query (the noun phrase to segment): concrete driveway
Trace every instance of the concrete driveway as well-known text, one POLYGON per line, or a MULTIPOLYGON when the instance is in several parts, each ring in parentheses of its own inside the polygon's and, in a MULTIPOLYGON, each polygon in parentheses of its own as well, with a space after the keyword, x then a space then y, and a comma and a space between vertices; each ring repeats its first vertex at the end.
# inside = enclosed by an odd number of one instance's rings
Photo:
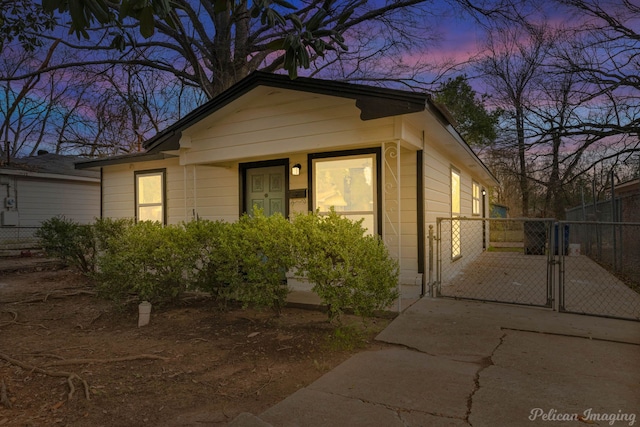
POLYGON ((261 414, 243 414, 230 424, 234 426, 514 426, 579 426, 585 424, 623 426, 640 425, 640 323, 627 321, 558 313, 542 309, 465 301, 423 298, 400 315, 376 339, 394 345, 384 350, 357 354, 313 383, 261 414))
MULTIPOLYGON (((526 255, 522 253, 506 252, 483 252, 456 274, 443 281, 441 291, 442 295, 458 298, 465 298, 542 306, 547 304, 548 261, 546 255, 526 255)), ((562 282, 565 310, 576 313, 585 313, 629 319, 640 319, 640 295, 608 271, 585 255, 564 256, 564 275, 560 281, 558 268, 554 267, 553 271, 555 286, 559 288, 562 282)))

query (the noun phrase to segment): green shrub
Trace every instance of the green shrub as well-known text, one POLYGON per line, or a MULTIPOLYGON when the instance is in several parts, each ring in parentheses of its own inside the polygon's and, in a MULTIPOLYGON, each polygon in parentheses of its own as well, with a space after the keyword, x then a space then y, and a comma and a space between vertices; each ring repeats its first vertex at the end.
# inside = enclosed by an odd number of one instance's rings
POLYGON ((293 265, 291 224, 280 215, 268 217, 258 211, 252 216, 244 215, 238 222, 230 224, 219 221, 197 220, 178 226, 162 226, 158 223, 142 222, 129 227, 115 239, 108 239, 109 247, 100 258, 96 275, 99 289, 102 294, 117 301, 125 301, 133 294, 137 294, 139 299, 159 303, 166 302, 178 297, 187 289, 198 289, 208 291, 219 301, 236 300, 246 307, 270 308, 278 312, 283 307, 288 291, 285 274, 293 265))
POLYGON ((90 275, 96 272, 97 261, 101 251, 105 250, 108 245, 109 240, 121 234, 125 228, 131 224, 130 220, 97 219, 94 224, 80 224, 74 220, 68 219, 63 216, 57 216, 44 221, 35 235, 39 238, 45 252, 49 256, 58 258, 67 264, 79 269, 83 274, 90 275))
POLYGON ((111 240, 108 248, 99 259, 96 276, 101 294, 116 301, 124 302, 131 293, 136 294, 140 300, 146 300, 156 304, 161 304, 178 298, 188 287, 186 272, 194 265, 195 249, 183 226, 172 225, 164 226, 156 222, 143 221, 127 228, 119 237, 111 240))
POLYGON ((280 215, 266 216, 259 210, 252 215, 244 215, 235 223, 199 220, 180 225, 163 226, 159 223, 145 222, 134 224, 128 220, 100 220, 90 226, 83 226, 63 218, 53 218, 44 224, 39 234, 47 252, 75 265, 95 277, 101 294, 119 302, 127 301, 133 295, 156 304, 176 299, 187 289, 207 290, 219 301, 236 300, 246 307, 269 308, 279 312, 284 305, 289 291, 285 274, 292 269, 313 284, 313 289, 328 307, 330 321, 340 322, 340 315, 348 309, 361 316, 371 316, 376 310, 388 307, 397 296, 398 266, 378 236, 365 236, 362 221, 354 222, 332 211, 324 217, 315 213, 297 216, 292 223, 280 215))
POLYGON ((327 306, 330 320, 340 322, 340 316, 347 309, 351 309, 356 314, 362 316, 370 316, 377 310, 386 308, 398 297, 397 288, 399 271, 397 262, 391 258, 385 246, 379 237, 364 235, 362 221, 354 222, 331 210, 329 214, 322 216, 316 213, 296 216, 294 223, 296 234, 296 249, 298 274, 308 279, 313 285, 312 291, 316 292, 327 306))
POLYGON ((259 308, 269 308, 275 310, 278 314, 284 305, 289 291, 286 281, 286 274, 294 265, 294 259, 292 250, 293 238, 292 224, 279 213, 268 217, 260 210, 256 210, 252 216, 244 215, 235 223, 231 225, 231 238, 234 242, 235 255, 239 261, 239 270, 241 277, 235 282, 234 297, 244 305, 259 308))
POLYGON ((121 237, 127 228, 132 226, 136 223, 133 219, 127 218, 118 219, 106 218, 102 218, 96 220, 92 225, 94 238, 98 252, 96 256, 99 256, 101 252, 106 250, 113 239, 117 239, 121 237))
POLYGON ((199 219, 185 224, 185 230, 193 249, 194 261, 188 270, 189 287, 209 292, 218 301, 225 302, 232 298, 233 290, 241 285, 242 275, 240 271, 240 261, 237 255, 240 251, 237 239, 232 238, 232 231, 231 224, 221 221, 212 221, 199 219))

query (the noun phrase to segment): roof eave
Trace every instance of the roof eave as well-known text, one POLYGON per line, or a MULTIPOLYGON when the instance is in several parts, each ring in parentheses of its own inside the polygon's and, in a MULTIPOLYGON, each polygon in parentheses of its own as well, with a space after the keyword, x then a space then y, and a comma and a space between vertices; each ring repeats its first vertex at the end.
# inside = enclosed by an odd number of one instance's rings
POLYGON ((163 153, 150 153, 137 153, 111 157, 95 159, 77 162, 75 164, 75 169, 98 169, 104 166, 108 166, 120 164, 124 164, 134 162, 139 162, 159 160, 176 157, 176 156, 163 153))
POLYGON ((179 148, 179 141, 182 131, 196 123, 212 113, 222 108, 258 86, 263 86, 294 90, 325 95, 354 99, 361 112, 360 119, 367 120, 425 111, 429 96, 425 94, 385 88, 380 88, 333 81, 300 77, 292 80, 288 76, 256 71, 210 101, 197 108, 170 127, 144 143, 145 149, 149 152, 154 152, 174 150, 179 148))

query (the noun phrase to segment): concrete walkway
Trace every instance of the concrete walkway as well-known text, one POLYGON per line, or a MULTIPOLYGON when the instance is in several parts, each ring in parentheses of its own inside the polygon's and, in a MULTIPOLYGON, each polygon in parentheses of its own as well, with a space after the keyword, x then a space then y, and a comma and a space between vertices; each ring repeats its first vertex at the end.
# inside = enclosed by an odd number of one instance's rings
POLYGON ((542 309, 442 299, 423 298, 394 320, 376 339, 396 345, 388 349, 357 354, 307 387, 300 390, 261 414, 242 414, 229 425, 235 426, 385 426, 579 426, 585 424, 623 426, 640 425, 640 323, 628 321, 564 314, 542 309))

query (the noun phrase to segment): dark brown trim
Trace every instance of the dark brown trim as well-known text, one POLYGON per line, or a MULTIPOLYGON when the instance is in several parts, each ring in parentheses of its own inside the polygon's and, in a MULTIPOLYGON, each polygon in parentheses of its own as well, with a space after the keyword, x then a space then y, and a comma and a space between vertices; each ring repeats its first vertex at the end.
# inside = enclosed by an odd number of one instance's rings
POLYGON ((339 151, 326 152, 309 154, 307 158, 308 184, 308 210, 314 212, 313 193, 313 160, 318 159, 323 159, 337 157, 342 157, 369 154, 375 154, 376 170, 376 190, 377 202, 376 216, 378 235, 382 236, 382 207, 383 203, 382 182, 382 151, 380 147, 373 147, 375 148, 358 149, 339 151))
POLYGON ((167 173, 166 168, 161 168, 157 169, 141 170, 134 171, 134 217, 136 224, 138 221, 138 205, 137 201, 138 195, 137 176, 142 175, 155 174, 162 173, 162 182, 163 190, 162 194, 163 200, 162 199, 163 215, 163 225, 167 224, 168 215, 167 198, 167 173))
POLYGON ((207 116, 229 104, 255 88, 260 86, 273 87, 351 99, 355 99, 357 108, 361 110, 361 119, 366 120, 424 111, 431 102, 429 94, 355 84, 331 80, 325 80, 301 77, 292 79, 284 75, 255 71, 218 96, 194 110, 166 129, 144 143, 144 148, 150 152, 157 152, 177 149, 182 131, 203 119, 207 116))
POLYGON ((104 178, 103 168, 101 167, 99 173, 100 171, 100 199, 99 218, 101 219, 103 218, 104 212, 103 206, 104 204, 103 199, 104 201, 104 193, 103 195, 104 190, 103 186, 104 178))
POLYGON ((75 169, 88 169, 106 166, 121 164, 161 160, 178 157, 164 153, 135 153, 126 155, 103 158, 75 162, 75 169))
POLYGON ((417 249, 418 257, 418 273, 424 275, 425 271, 425 240, 427 237, 425 233, 425 223, 424 200, 425 195, 424 190, 423 159, 423 150, 416 151, 416 176, 417 192, 416 196, 417 210, 417 223, 418 245, 417 249))
POLYGON ((288 157, 283 159, 279 159, 264 161, 241 163, 239 165, 239 186, 240 190, 239 199, 239 215, 241 216, 245 213, 247 213, 246 198, 245 196, 247 191, 246 172, 249 169, 278 166, 284 166, 285 172, 285 217, 289 218, 290 211, 289 207, 290 203, 289 198, 289 189, 290 185, 289 170, 289 161, 288 157))

